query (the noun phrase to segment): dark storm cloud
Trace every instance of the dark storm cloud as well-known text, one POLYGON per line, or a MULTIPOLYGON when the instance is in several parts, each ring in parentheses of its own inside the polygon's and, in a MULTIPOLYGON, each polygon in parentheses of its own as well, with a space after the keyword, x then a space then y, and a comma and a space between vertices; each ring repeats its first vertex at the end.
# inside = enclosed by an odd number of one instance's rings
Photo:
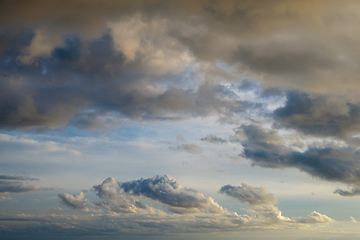
POLYGON ((237 186, 227 185, 221 187, 220 192, 229 196, 237 199, 242 202, 247 203, 251 206, 261 205, 265 205, 270 204, 268 205, 276 204, 277 200, 274 194, 269 193, 266 188, 260 187, 254 187, 249 185, 245 183, 242 183, 241 186, 237 186))
POLYGON ((331 181, 336 181, 346 183, 360 183, 360 165, 358 161, 360 153, 356 148, 348 147, 342 147, 330 144, 322 147, 310 147, 303 151, 299 151, 283 144, 279 135, 273 130, 269 130, 257 125, 252 124, 250 125, 244 125, 240 127, 245 135, 245 140, 241 141, 244 147, 243 156, 251 160, 253 165, 269 168, 283 168, 294 167, 315 177, 331 181))

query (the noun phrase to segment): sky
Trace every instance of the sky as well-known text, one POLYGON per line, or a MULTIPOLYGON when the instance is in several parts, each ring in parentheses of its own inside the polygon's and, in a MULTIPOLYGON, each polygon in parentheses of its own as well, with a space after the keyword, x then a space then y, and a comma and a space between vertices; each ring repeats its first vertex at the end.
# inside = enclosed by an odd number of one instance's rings
POLYGON ((198 0, 194 1, 144 0, 121 1, 115 0, 78 0, 72 1, 50 0, 2 0, 0 4, 0 233, 1 239, 206 239, 228 239, 351 240, 360 238, 359 212, 360 182, 360 69, 357 65, 360 61, 360 3, 354 0, 198 0))

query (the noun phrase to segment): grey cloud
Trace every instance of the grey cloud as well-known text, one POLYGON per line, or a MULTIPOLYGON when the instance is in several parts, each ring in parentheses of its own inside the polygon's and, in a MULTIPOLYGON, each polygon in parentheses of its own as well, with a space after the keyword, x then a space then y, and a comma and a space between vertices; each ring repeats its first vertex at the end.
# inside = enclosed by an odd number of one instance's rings
POLYGON ((195 153, 199 150, 199 146, 198 146, 195 144, 183 144, 176 147, 178 148, 176 149, 180 150, 184 150, 190 153, 195 153))
MULTIPOLYGON (((0 77, 0 101, 4 104, 0 105, 0 127, 5 128, 37 129, 46 128, 54 129, 69 124, 82 129, 103 129, 114 128, 121 124, 121 119, 125 117, 137 120, 179 120, 195 116, 207 116, 245 111, 249 107, 247 102, 234 99, 229 100, 217 93, 218 83, 212 83, 198 84, 198 75, 188 79, 188 71, 195 71, 180 66, 184 63, 177 63, 164 73, 149 72, 149 66, 127 62, 123 54, 115 49, 114 36, 109 32, 105 32, 101 37, 85 41, 76 36, 67 36, 63 45, 53 49, 49 58, 40 58, 37 62, 24 67, 17 62, 16 58, 19 54, 19 49, 27 46, 28 42, 24 41, 9 49, 1 56, 3 60, 0 67, 3 73, 0 77), (180 80, 191 86, 186 89, 176 85, 180 80)), ((32 39, 34 35, 28 34, 24 38, 32 39)), ((167 65, 168 60, 158 64, 167 65)), ((141 26, 146 23, 140 22, 141 26)))
POLYGON ((28 185, 27 183, 23 182, 20 183, 16 182, 6 182, 2 181, 1 183, 0 181, 0 193, 16 193, 25 192, 42 191, 46 191, 57 190, 57 188, 46 188, 35 185, 28 185))
MULTIPOLYGON (((232 215, 218 215, 214 221, 214 215, 207 216, 205 215, 196 216, 182 215, 173 215, 157 216, 126 214, 112 215, 107 214, 88 216, 61 215, 55 214, 50 215, 4 214, 0 215, 0 220, 2 224, 0 227, 3 236, 13 236, 29 237, 46 236, 67 237, 71 236, 104 237, 111 236, 129 239, 140 238, 154 234, 158 237, 159 232, 166 238, 172 238, 173 234, 186 233, 212 233, 227 231, 237 231, 279 229, 298 227, 305 227, 309 224, 330 222, 334 220, 313 222, 308 221, 303 223, 280 216, 274 216, 280 212, 268 209, 270 212, 263 211, 258 217, 245 215, 240 216, 232 215), (13 224, 15 220, 17 224, 13 224)), ((319 220, 328 216, 319 214, 319 220)))
POLYGON ((330 181, 335 181, 354 184, 360 182, 360 166, 357 160, 359 155, 358 149, 351 147, 341 147, 333 145, 326 145, 322 147, 310 147, 304 151, 299 151, 283 144, 279 135, 273 130, 265 130, 263 127, 253 124, 251 128, 244 126, 239 128, 246 128, 245 135, 245 139, 241 141, 244 147, 243 156, 251 160, 253 165, 268 168, 284 168, 293 167, 305 172, 314 177, 316 177, 330 181), (260 138, 256 136, 265 136, 260 138))
POLYGON ((241 186, 237 186, 227 185, 221 187, 220 192, 229 196, 237 199, 242 202, 247 203, 251 206, 261 205, 272 204, 276 204, 277 200, 274 194, 269 193, 266 188, 260 187, 254 187, 249 185, 245 183, 242 183, 241 186))
POLYGON ((285 106, 276 109, 273 114, 276 122, 273 126, 278 127, 283 127, 297 130, 307 134, 324 137, 335 137, 343 139, 350 142, 356 140, 351 137, 360 132, 360 107, 358 99, 350 94, 347 96, 312 94, 296 91, 291 91, 286 94, 287 100, 285 106))
MULTIPOLYGON (((64 4, 60 1, 44 1, 38 0, 30 3, 26 1, 6 1, 1 3, 0 17, 1 39, 5 44, 0 50, 1 65, 0 92, 0 126, 8 128, 31 128, 48 127, 53 129, 70 124, 85 129, 110 128, 118 126, 120 121, 113 118, 100 118, 115 113, 118 118, 125 117, 138 120, 149 120, 180 119, 196 116, 230 116, 248 109, 248 103, 224 97, 216 90, 220 81, 232 82, 244 76, 264 81, 264 86, 282 87, 319 92, 331 91, 336 94, 348 88, 357 88, 357 68, 353 67, 360 58, 352 48, 353 33, 338 30, 344 25, 357 30, 357 21, 339 13, 344 18, 331 16, 331 10, 341 8, 346 10, 356 2, 318 1, 314 3, 299 4, 295 1, 212 1, 208 0, 173 2, 158 0, 149 2, 140 0, 126 3, 111 0, 91 4, 86 1, 64 4), (220 61, 233 70, 227 71, 217 65, 220 61), (349 79, 340 84, 338 79, 349 79), (24 27, 31 30, 22 30, 19 26, 24 27), (89 114, 89 110, 94 110, 93 114, 89 114), (81 12, 74 10, 81 8, 81 12), (322 22, 318 19, 327 19, 322 22)), ((242 89, 248 89, 245 83, 242 89)))
POLYGON ((27 192, 40 191, 44 191, 57 190, 57 188, 46 188, 35 185, 30 185, 25 182, 21 182, 24 181, 31 181, 38 180, 40 179, 24 176, 3 175, 0 175, 0 193, 16 193, 27 192))
POLYGON ((30 177, 24 176, 8 175, 0 175, 0 179, 3 180, 32 180, 30 181, 40 180, 37 178, 30 177))
POLYGON ((216 144, 222 144, 227 142, 227 141, 221 138, 211 134, 210 134, 205 137, 200 139, 200 140, 205 141, 216 144))
POLYGON ((284 143, 284 139, 277 135, 277 131, 273 130, 266 129, 266 128, 260 125, 254 124, 243 124, 238 128, 236 130, 235 135, 231 137, 231 141, 240 141, 243 146, 257 146, 266 149, 281 151, 282 145, 280 144, 284 143))
POLYGON ((346 190, 338 189, 333 192, 342 196, 347 196, 351 197, 352 196, 356 196, 360 195, 360 188, 358 187, 354 187, 350 190, 346 190))

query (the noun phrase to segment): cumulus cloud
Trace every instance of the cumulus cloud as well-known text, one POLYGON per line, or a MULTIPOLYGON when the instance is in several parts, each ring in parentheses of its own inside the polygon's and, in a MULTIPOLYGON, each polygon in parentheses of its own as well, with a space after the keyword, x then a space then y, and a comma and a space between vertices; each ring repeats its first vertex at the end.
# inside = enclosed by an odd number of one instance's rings
POLYGON ((252 209, 246 210, 250 213, 255 213, 263 223, 270 225, 275 224, 295 224, 297 223, 306 224, 327 223, 335 221, 327 216, 314 211, 306 217, 300 217, 292 219, 288 217, 282 216, 282 212, 277 207, 273 205, 277 203, 277 199, 274 194, 268 192, 267 188, 261 187, 254 187, 244 183, 241 184, 243 185, 239 186, 226 185, 222 186, 219 192, 225 194, 249 205, 254 207, 252 209))
POLYGON ((60 197, 60 202, 68 207, 73 209, 82 211, 87 212, 97 212, 102 211, 100 209, 96 209, 90 208, 88 207, 94 207, 94 204, 90 203, 87 199, 84 199, 85 195, 84 196, 84 192, 80 192, 80 193, 73 195, 65 193, 59 194, 58 195, 59 199, 60 197))
POLYGON ((93 189, 99 197, 103 201, 97 204, 97 205, 104 208, 109 211, 115 212, 132 213, 140 213, 138 212, 146 213, 161 213, 161 211, 153 208, 152 207, 142 203, 139 199, 131 194, 127 193, 120 187, 118 182, 113 178, 109 178, 104 180, 102 184, 97 185, 93 186, 93 189))
POLYGON ((124 209, 124 211, 132 212, 136 212, 140 209, 145 209, 150 207, 141 203, 135 196, 142 196, 157 201, 165 206, 169 210, 175 213, 200 213, 204 212, 213 213, 221 213, 228 212, 211 198, 206 198, 203 194, 199 193, 194 190, 185 188, 172 177, 165 175, 157 175, 152 178, 135 180, 127 182, 117 183, 114 178, 109 178, 100 185, 97 185, 92 188, 97 192, 98 196, 104 199, 113 206, 124 209))
POLYGON ((249 185, 245 183, 242 183, 241 186, 237 186, 227 185, 221 187, 220 192, 229 196, 237 199, 242 202, 247 203, 251 206, 261 205, 272 204, 276 204, 277 200, 274 194, 269 193, 266 188, 262 187, 254 187, 249 185))
MULTIPOLYGON (((56 232, 67 233, 71 230, 80 235, 92 233, 94 235, 119 234, 123 233, 132 234, 151 234, 161 231, 165 231, 169 233, 198 232, 239 231, 257 229, 278 229, 309 226, 309 225, 333 222, 334 220, 327 216, 314 211, 306 217, 290 218, 283 216, 278 208, 272 205, 277 202, 275 196, 262 187, 254 187, 244 184, 238 187, 227 185, 220 191, 247 203, 253 208, 246 210, 247 214, 240 215, 235 212, 230 212, 223 208, 210 197, 207 198, 202 194, 193 189, 185 188, 173 178, 167 175, 158 175, 151 178, 134 180, 125 182, 118 182, 113 178, 105 179, 101 184, 93 186, 93 190, 101 201, 93 203, 84 198, 84 192, 75 195, 65 194, 59 194, 60 201, 65 205, 73 209, 93 213, 91 217, 82 216, 60 215, 54 214, 50 216, 12 215, 11 219, 15 220, 40 221, 47 219, 47 227, 40 230, 52 232, 52 224, 57 225, 56 232), (152 207, 149 201, 153 201, 170 210, 170 214, 152 207), (100 212, 97 206, 107 211, 97 215, 95 209, 100 212), (141 203, 140 198, 146 199, 147 204, 141 203)), ((10 218, 2 213, 0 220, 10 218)), ((3 232, 12 231, 10 227, 3 232)), ((18 225, 20 229, 25 230, 18 225)))
POLYGON ((304 218, 299 218, 295 219, 296 222, 301 223, 326 223, 333 222, 334 220, 327 216, 319 213, 320 212, 313 211, 311 214, 304 218))

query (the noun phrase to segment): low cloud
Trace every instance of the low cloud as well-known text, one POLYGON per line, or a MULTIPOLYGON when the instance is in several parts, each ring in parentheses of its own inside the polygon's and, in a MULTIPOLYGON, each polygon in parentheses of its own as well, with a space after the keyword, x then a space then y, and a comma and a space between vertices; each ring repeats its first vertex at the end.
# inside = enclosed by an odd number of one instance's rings
MULTIPOLYGON (((76 210, 92 213, 91 219, 85 215, 75 217, 60 215, 52 215, 47 226, 66 221, 66 226, 60 229, 65 232, 71 229, 81 235, 85 233, 88 234, 88 228, 95 235, 128 233, 126 234, 152 234, 162 230, 170 233, 209 232, 269 229, 278 229, 310 226, 308 225, 333 222, 334 220, 327 216, 314 211, 306 217, 290 218, 283 216, 278 208, 272 205, 277 202, 275 196, 262 187, 253 187, 246 184, 236 187, 229 185, 224 186, 220 191, 243 202, 247 202, 251 207, 242 216, 235 212, 231 212, 220 206, 212 197, 207 197, 193 189, 185 188, 172 177, 165 175, 158 175, 151 178, 143 178, 136 180, 124 182, 118 182, 113 178, 105 179, 101 184, 93 186, 92 191, 87 193, 95 192, 101 201, 93 203, 86 199, 83 192, 76 195, 60 194, 58 196, 64 205, 76 210), (153 207, 151 201, 170 211, 166 212, 153 207), (99 207, 106 211, 97 215, 100 211, 99 207), (142 204, 141 199, 147 202, 142 204)), ((11 218, 15 220, 24 219, 34 219, 34 221, 42 221, 48 217, 42 216, 37 218, 29 215, 16 215, 11 218)), ((50 227, 49 231, 53 231, 50 227)))
POLYGON ((277 200, 274 194, 269 193, 266 188, 262 187, 254 187, 249 185, 245 183, 242 183, 241 186, 237 186, 227 185, 221 187, 220 192, 236 199, 244 203, 248 203, 251 207, 252 206, 271 204, 276 204, 277 200))
POLYGON ((177 149, 180 150, 184 150, 190 153, 195 153, 199 151, 200 147, 198 145, 194 144, 184 144, 177 146, 176 150, 177 149))
POLYGON ((37 178, 29 177, 25 176, 21 176, 9 175, 0 175, 0 180, 26 180, 35 181, 40 179, 37 178))
POLYGON ((352 137, 360 133, 360 99, 355 95, 350 94, 346 95, 339 95, 313 94, 294 90, 286 92, 286 101, 285 105, 277 109, 272 113, 275 120, 274 126, 280 128, 284 128, 294 129, 308 135, 324 137, 335 137, 350 142, 357 141, 352 137))
POLYGON ((346 190, 338 189, 333 192, 336 194, 338 194, 342 196, 346 196, 350 197, 355 196, 359 196, 360 194, 360 188, 358 187, 354 187, 350 190, 346 190))
POLYGON ((92 187, 98 197, 103 201, 96 203, 99 206, 107 210, 108 211, 122 213, 141 213, 145 214, 146 213, 150 214, 161 213, 161 211, 153 208, 147 204, 143 204, 138 198, 131 194, 125 192, 123 188, 121 188, 118 182, 113 178, 109 178, 105 180, 100 184, 92 187))
POLYGON ((16 193, 27 192, 42 191, 46 191, 57 190, 57 188, 49 188, 41 187, 37 185, 31 185, 25 182, 21 182, 21 181, 26 180, 34 181, 39 179, 25 176, 1 175, 0 175, 0 193, 16 193))
POLYGON ((111 178, 107 179, 102 184, 93 187, 99 197, 103 198, 109 202, 114 206, 123 206, 124 209, 129 209, 128 212, 137 212, 139 208, 144 209, 149 207, 140 202, 135 196, 142 196, 159 202, 169 210, 175 213, 199 213, 203 212, 214 213, 222 213, 227 211, 211 198, 207 198, 202 194, 190 189, 186 189, 173 178, 167 175, 157 175, 152 178, 135 180, 121 183, 117 183, 115 179, 111 178), (109 185, 114 186, 109 189, 109 185), (121 199, 121 205, 119 202, 121 199))
POLYGON ((227 141, 221 138, 211 134, 210 134, 205 137, 200 139, 201 141, 205 141, 215 144, 222 144, 227 142, 227 141))
POLYGON ((86 199, 84 199, 84 192, 79 192, 81 193, 73 195, 65 193, 59 194, 58 195, 59 199, 60 197, 60 202, 68 207, 73 209, 82 211, 87 212, 102 212, 101 210, 97 209, 89 208, 89 206, 91 207, 95 207, 95 205, 91 203, 86 199))
POLYGON ((252 165, 269 168, 287 168, 291 167, 296 168, 311 175, 311 176, 330 181, 336 181, 351 184, 360 183, 360 172, 359 174, 360 165, 358 161, 358 150, 350 146, 341 146, 333 144, 328 144, 324 143, 323 146, 317 146, 309 147, 303 151, 298 150, 285 144, 285 138, 280 136, 275 130, 269 130, 259 125, 251 124, 249 125, 243 125, 239 128, 243 134, 243 139, 240 141, 244 148, 242 156, 252 161, 252 165))

